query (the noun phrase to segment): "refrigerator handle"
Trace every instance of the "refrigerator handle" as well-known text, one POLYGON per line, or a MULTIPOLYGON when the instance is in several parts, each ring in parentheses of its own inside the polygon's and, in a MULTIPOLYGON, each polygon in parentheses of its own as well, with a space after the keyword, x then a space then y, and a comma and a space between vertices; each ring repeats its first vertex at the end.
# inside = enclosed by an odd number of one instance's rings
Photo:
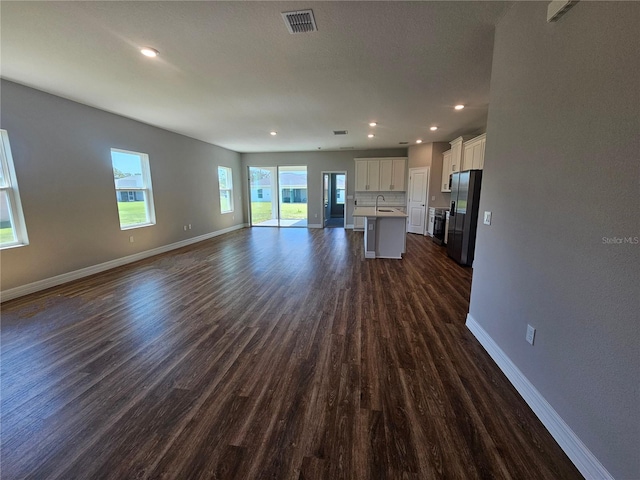
POLYGON ((450 216, 455 216, 455 201, 452 201, 451 204, 450 212, 450 216))

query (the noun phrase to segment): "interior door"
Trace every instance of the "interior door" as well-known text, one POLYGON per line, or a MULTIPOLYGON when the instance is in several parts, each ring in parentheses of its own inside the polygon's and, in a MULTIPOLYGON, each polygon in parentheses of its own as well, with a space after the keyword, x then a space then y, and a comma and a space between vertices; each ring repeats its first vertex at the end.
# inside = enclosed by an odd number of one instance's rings
POLYGON ((429 175, 429 167, 423 167, 421 168, 413 168, 409 169, 409 188, 407 232, 426 235, 426 214, 428 193, 429 175))

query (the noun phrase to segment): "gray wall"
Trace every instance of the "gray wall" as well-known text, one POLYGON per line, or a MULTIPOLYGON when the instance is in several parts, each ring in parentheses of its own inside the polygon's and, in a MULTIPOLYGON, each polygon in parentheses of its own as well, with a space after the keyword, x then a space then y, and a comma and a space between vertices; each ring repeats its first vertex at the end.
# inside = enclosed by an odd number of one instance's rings
POLYGON ((481 325, 609 471, 618 479, 640 479, 640 415, 639 286, 640 244, 606 244, 602 237, 640 237, 639 191, 640 175, 639 143, 640 67, 640 3, 579 2, 557 23, 546 23, 547 2, 516 2, 496 28, 484 173, 480 210, 493 211, 492 226, 479 225, 469 314, 481 325), (527 323, 537 328, 535 347, 524 342, 527 323))
MULTIPOLYGON (((307 166, 308 176, 308 223, 311 225, 320 224, 322 205, 322 188, 321 171, 347 171, 347 196, 355 194, 355 158, 388 157, 407 157, 407 149, 400 149, 364 150, 301 152, 267 153, 242 153, 244 199, 248 197, 247 191, 248 179, 248 166, 276 166, 283 165, 307 166)), ((353 222, 352 214, 354 205, 352 199, 347 199, 345 206, 347 214, 347 224, 352 226, 353 222)))
POLYGON ((1 287, 5 290, 26 284, 233 226, 244 222, 240 154, 3 80, 0 91, 2 108, 0 124, 9 134, 30 243, 27 247, 2 250, 1 287), (141 152, 149 154, 157 223, 153 226, 120 231, 110 155, 111 147, 141 152), (220 215, 217 173, 218 164, 233 168, 235 210, 233 214, 220 215), (185 232, 182 225, 191 223, 192 230, 185 232), (134 244, 128 241, 133 234, 134 244))
POLYGON ((425 167, 430 167, 429 190, 428 207, 448 207, 450 202, 450 193, 446 192, 442 192, 440 187, 442 175, 443 161, 442 153, 450 149, 450 144, 446 142, 436 142, 427 144, 415 145, 408 148, 408 164, 409 168, 425 167))

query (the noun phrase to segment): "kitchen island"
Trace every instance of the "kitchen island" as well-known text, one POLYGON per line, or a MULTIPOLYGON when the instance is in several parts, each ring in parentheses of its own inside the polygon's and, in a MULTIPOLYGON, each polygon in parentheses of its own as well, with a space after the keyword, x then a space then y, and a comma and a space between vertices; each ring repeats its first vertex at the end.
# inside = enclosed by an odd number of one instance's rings
POLYGON ((395 208, 387 207, 354 207, 353 217, 364 217, 364 236, 365 258, 380 258, 401 259, 406 249, 406 224, 407 214, 395 208))

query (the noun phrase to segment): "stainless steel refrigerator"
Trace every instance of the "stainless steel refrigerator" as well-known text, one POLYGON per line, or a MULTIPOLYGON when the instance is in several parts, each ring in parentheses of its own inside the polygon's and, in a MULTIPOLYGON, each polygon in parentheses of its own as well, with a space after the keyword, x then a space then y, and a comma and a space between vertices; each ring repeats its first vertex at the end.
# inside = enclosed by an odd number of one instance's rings
POLYGON ((449 256, 462 265, 473 265, 476 235, 478 220, 478 212, 482 174, 482 170, 470 170, 451 174, 451 203, 447 247, 447 252, 449 256))

